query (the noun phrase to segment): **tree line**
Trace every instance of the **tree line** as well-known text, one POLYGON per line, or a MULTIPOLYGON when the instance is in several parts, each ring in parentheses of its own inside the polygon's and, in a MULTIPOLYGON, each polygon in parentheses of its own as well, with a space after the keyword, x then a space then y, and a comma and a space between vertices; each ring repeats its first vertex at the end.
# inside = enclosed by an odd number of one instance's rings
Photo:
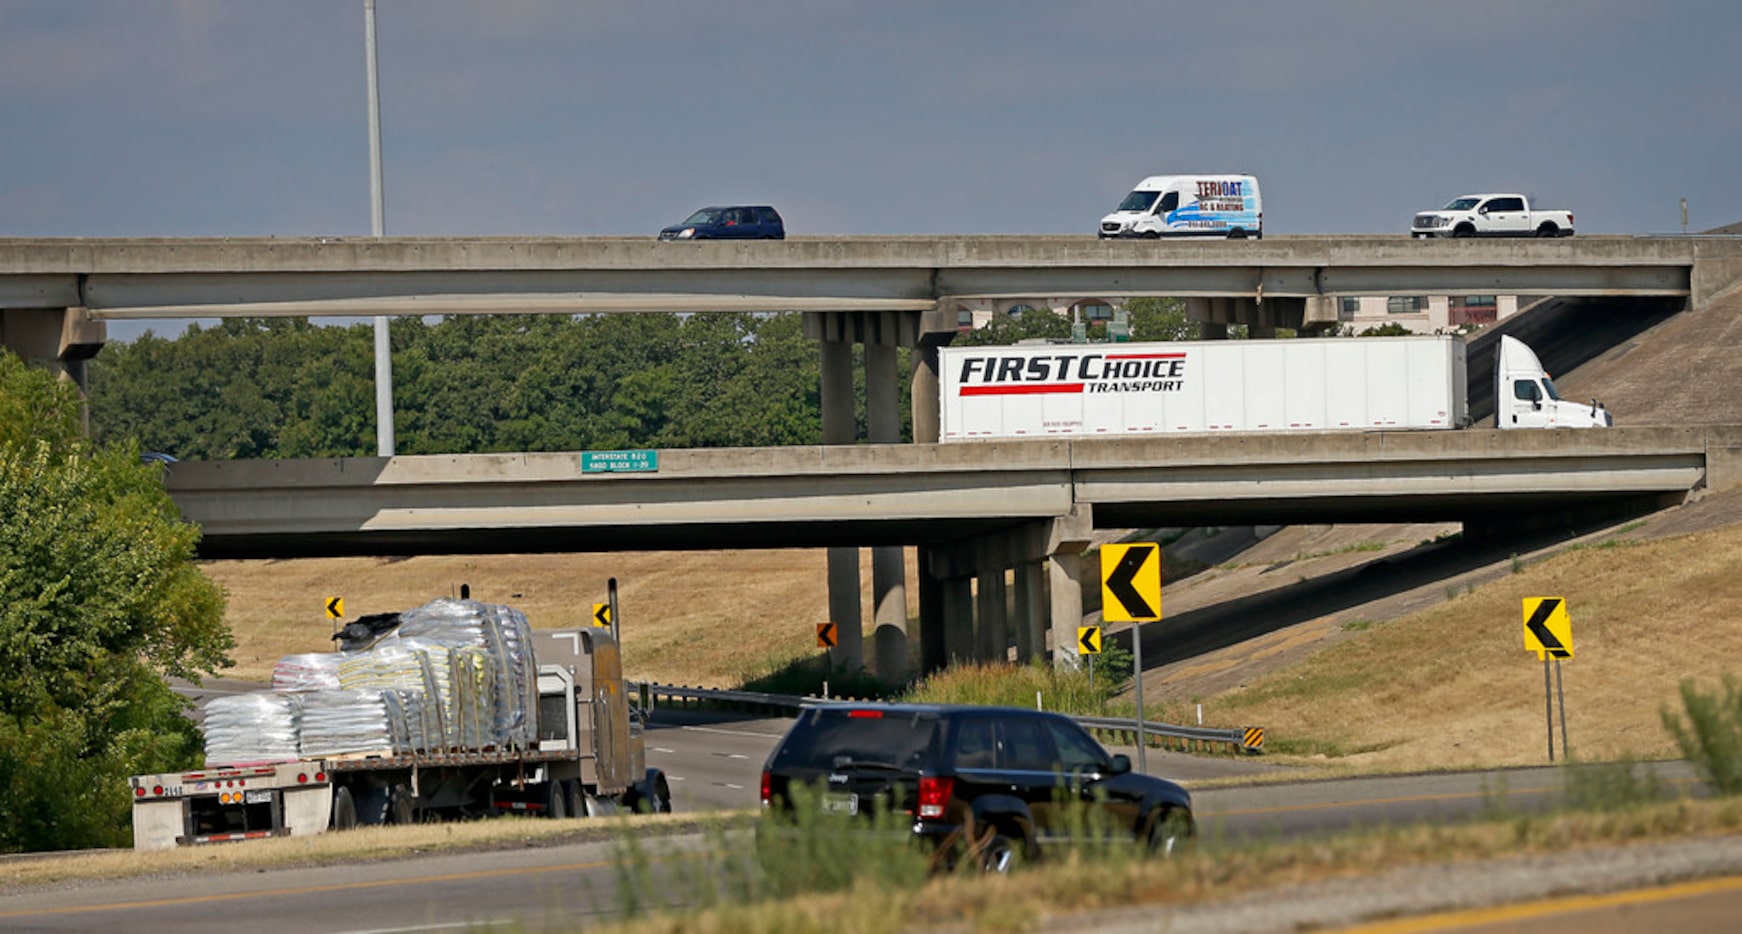
MULTIPOLYGON (((450 316, 432 324, 416 318, 395 320, 390 329, 396 453, 415 454, 809 445, 821 442, 820 357, 816 341, 804 337, 799 314, 616 314, 608 315, 450 316)), ((320 326, 299 318, 230 319, 168 339, 151 334, 106 347, 89 365, 91 436, 103 445, 135 440, 146 450, 199 459, 371 456, 377 453, 372 325, 320 326)), ((1070 340, 1072 322, 1047 310, 1029 310, 956 337, 957 344, 1009 344, 1026 338, 1070 340)), ((1137 299, 1127 306, 1133 340, 1182 340, 1198 336, 1177 299, 1137 299)), ((903 438, 912 438, 907 379, 900 379, 903 438)), ((863 372, 856 366, 857 407, 863 436, 863 372)), ((1105 323, 1095 323, 1089 337, 1105 339, 1105 323)), ((896 362, 902 374, 909 365, 905 349, 896 362)))

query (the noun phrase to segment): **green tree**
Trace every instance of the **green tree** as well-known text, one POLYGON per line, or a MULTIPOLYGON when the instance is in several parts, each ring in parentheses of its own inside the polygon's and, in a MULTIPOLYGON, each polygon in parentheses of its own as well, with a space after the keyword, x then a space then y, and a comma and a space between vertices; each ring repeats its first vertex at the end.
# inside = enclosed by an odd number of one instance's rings
POLYGON ((962 333, 952 342, 957 346, 1009 345, 1028 339, 1069 340, 1071 336, 1071 323, 1067 318, 1049 309, 1041 308, 1029 308, 1016 315, 995 316, 986 326, 962 333))
POLYGON ((196 678, 225 666, 232 640, 223 622, 224 595, 192 562, 198 530, 184 522, 161 484, 159 466, 141 464, 136 443, 97 448, 80 435, 78 417, 81 401, 75 388, 0 351, 0 815, 0 851, 116 846, 126 843, 130 803, 125 784, 127 774, 191 767, 199 760, 198 734, 184 713, 186 702, 170 692, 163 675, 196 678))
POLYGON ((1201 339, 1200 325, 1188 317, 1185 302, 1177 298, 1141 297, 1129 300, 1125 306, 1132 341, 1161 342, 1191 341, 1201 339))
POLYGON ((1414 333, 1402 324, 1395 322, 1389 322, 1379 325, 1369 326, 1361 331, 1358 335, 1363 337, 1388 336, 1409 336, 1414 333))

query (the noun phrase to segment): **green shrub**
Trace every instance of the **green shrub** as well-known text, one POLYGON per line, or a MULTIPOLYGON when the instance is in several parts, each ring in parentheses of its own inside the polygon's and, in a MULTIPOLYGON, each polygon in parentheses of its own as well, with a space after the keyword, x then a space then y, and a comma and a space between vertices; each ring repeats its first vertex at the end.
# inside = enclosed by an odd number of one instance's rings
POLYGON ((1660 713, 1666 730, 1675 740, 1685 759, 1689 761, 1714 794, 1729 796, 1742 793, 1742 688, 1733 675, 1725 675, 1722 694, 1701 692, 1690 678, 1680 683, 1684 714, 1679 714, 1666 705, 1660 713))

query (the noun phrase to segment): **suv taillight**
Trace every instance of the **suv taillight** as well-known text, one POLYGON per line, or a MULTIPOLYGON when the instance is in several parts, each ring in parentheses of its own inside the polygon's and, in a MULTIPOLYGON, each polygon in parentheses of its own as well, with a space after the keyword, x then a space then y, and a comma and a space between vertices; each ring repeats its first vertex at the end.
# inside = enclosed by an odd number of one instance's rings
POLYGON ((766 807, 770 805, 771 801, 771 773, 767 771, 761 772, 760 791, 760 798, 762 806, 766 807))
POLYGON ((918 818, 942 818, 953 791, 953 778, 921 777, 918 786, 918 818))

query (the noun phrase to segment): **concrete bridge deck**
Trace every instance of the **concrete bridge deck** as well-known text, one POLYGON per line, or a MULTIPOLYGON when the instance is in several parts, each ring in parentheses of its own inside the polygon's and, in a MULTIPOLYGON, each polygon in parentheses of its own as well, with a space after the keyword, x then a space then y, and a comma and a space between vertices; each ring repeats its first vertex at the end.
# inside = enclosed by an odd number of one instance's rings
POLYGON ((1497 522, 1521 514, 1549 515, 1684 495, 1701 485, 1722 488, 1742 481, 1742 427, 1640 427, 1582 431, 1495 431, 1353 432, 970 443, 938 445, 876 444, 780 448, 660 451, 656 473, 583 474, 578 452, 290 460, 182 462, 171 466, 164 482, 186 517, 203 527, 202 553, 211 557, 289 557, 306 555, 664 550, 901 545, 954 546, 1029 526, 1065 521, 1080 529, 1310 522, 1437 521, 1497 522))

